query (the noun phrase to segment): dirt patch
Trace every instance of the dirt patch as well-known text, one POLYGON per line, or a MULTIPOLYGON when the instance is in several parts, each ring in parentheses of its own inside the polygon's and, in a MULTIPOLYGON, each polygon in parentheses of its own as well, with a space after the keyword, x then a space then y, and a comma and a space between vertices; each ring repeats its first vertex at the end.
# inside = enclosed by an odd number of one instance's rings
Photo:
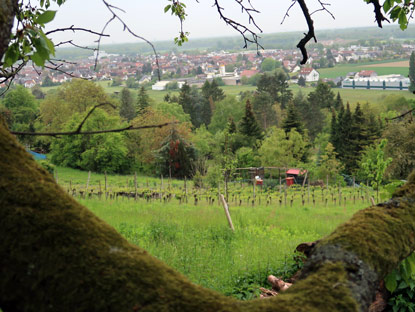
POLYGON ((398 62, 380 63, 378 64, 368 65, 365 67, 409 67, 409 61, 398 61, 398 62))

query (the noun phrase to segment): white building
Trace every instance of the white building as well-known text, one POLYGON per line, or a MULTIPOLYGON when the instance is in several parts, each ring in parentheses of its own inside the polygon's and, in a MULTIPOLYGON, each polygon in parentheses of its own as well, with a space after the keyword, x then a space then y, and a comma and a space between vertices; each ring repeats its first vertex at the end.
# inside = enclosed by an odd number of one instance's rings
POLYGON ((342 83, 342 88, 361 89, 367 89, 390 90, 408 90, 410 83, 410 79, 406 78, 401 75, 384 75, 386 76, 381 76, 366 78, 354 78, 356 79, 348 78, 344 79, 342 83))
POLYGON ((152 87, 152 90, 161 91, 165 90, 168 83, 170 83, 170 81, 160 81, 156 82, 152 87))
POLYGON ((299 77, 303 77, 306 81, 307 82, 317 82, 319 79, 319 74, 315 69, 311 68, 303 68, 300 70, 299 77))

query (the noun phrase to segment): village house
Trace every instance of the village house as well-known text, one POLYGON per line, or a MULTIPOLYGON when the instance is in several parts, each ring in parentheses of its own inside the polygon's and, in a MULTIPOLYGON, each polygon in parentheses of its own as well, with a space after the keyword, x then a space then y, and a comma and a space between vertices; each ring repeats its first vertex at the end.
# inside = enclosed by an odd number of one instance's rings
POLYGON ((359 72, 355 75, 356 80, 358 78, 372 78, 377 76, 377 73, 375 71, 371 70, 363 70, 359 72))
POLYGON ((318 81, 320 76, 318 72, 314 69, 312 68, 303 68, 300 70, 299 77, 303 77, 306 81, 307 82, 316 82, 318 81))

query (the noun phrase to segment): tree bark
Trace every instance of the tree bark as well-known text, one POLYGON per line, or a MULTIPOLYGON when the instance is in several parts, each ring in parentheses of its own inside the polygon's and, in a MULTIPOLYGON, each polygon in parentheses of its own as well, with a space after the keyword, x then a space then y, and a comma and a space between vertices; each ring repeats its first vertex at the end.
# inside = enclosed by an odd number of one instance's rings
POLYGON ((301 279, 283 294, 268 300, 241 302, 193 284, 184 277, 150 255, 142 249, 129 243, 111 227, 99 219, 76 201, 56 184, 52 176, 40 167, 2 124, 0 130, 0 148, 2 155, 0 166, 0 307, 4 312, 11 311, 360 311, 365 311, 373 299, 378 281, 412 251, 415 244, 415 173, 411 176, 409 182, 389 202, 368 208, 359 212, 330 235, 318 242, 302 273, 301 279))
POLYGON ((9 43, 10 42, 11 32, 12 27, 14 18, 17 11, 17 0, 2 0, 0 3, 0 60, 2 59, 3 55, 6 51, 9 43))

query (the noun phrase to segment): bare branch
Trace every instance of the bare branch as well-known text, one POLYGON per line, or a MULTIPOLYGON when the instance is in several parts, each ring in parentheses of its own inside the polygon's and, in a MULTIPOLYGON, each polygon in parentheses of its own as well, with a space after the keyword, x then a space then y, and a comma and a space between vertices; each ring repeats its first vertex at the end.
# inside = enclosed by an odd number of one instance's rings
POLYGON ((332 13, 332 12, 327 9, 327 5, 328 6, 332 5, 329 3, 325 3, 320 0, 318 0, 319 4, 320 4, 321 8, 314 11, 310 14, 310 16, 317 12, 322 11, 324 11, 328 13, 333 19, 334 20, 335 20, 335 16, 332 13))
POLYGON ((314 29, 313 21, 310 15, 309 11, 305 2, 305 0, 300 0, 296 1, 298 2, 301 8, 306 19, 307 24, 309 29, 308 33, 306 33, 304 38, 297 44, 297 48, 299 48, 303 56, 303 60, 299 63, 302 65, 306 64, 306 63, 308 59, 308 55, 307 51, 305 47, 308 42, 312 39, 316 42, 318 41, 317 40, 315 36, 314 29))
POLYGON ((78 133, 80 133, 83 126, 86 121, 95 110, 97 108, 107 105, 111 106, 114 110, 116 107, 114 105, 108 102, 106 102, 94 106, 88 113, 79 125, 76 131, 78 133))
POLYGON ((282 21, 281 20, 281 25, 282 25, 287 17, 289 17, 289 13, 292 8, 297 2, 297 0, 293 0, 293 3, 290 5, 285 14, 282 21))
POLYGON ((61 42, 57 44, 55 44, 55 47, 58 47, 65 44, 69 44, 77 48, 88 50, 96 51, 99 49, 97 48, 93 48, 85 46, 81 46, 74 43, 73 44, 73 40, 69 40, 67 41, 61 42))
MULTIPOLYGON (((159 64, 157 52, 154 46, 150 41, 145 38, 134 33, 123 20, 123 19, 119 17, 120 16, 115 13, 115 10, 118 10, 124 12, 123 10, 110 4, 105 0, 102 0, 105 5, 108 9, 113 15, 107 22, 104 27, 103 32, 106 28, 112 21, 116 19, 122 24, 123 28, 123 30, 128 32, 133 36, 145 42, 150 45, 154 53, 156 60, 156 64, 158 71, 158 79, 160 82, 161 78, 160 68, 159 64)), ((102 36, 101 35, 98 42, 100 45, 100 43, 102 36)), ((97 65, 98 54, 97 55, 96 59, 96 63, 97 65)), ((98 44, 98 48, 99 50, 99 46, 98 44)))
POLYGON ((384 119, 387 121, 391 121, 399 119, 401 119, 407 115, 412 114, 414 111, 415 113, 415 108, 413 109, 412 109, 398 116, 392 118, 388 118, 384 119))
MULTIPOLYGON (((244 40, 244 44, 243 48, 247 48, 248 42, 256 44, 258 50, 259 48, 263 49, 263 46, 259 43, 258 39, 261 38, 257 35, 256 31, 250 28, 231 19, 223 14, 224 8, 219 4, 219 0, 214 0, 214 6, 216 7, 221 19, 223 19, 225 23, 233 28, 242 35, 244 40), (252 38, 247 37, 248 33, 252 38)), ((241 8, 242 12, 244 12, 248 15, 249 23, 250 24, 252 23, 257 30, 262 34, 262 29, 257 25, 253 16, 252 13, 260 13, 255 9, 254 9, 252 5, 250 0, 247 1, 252 8, 248 8, 243 2, 243 0, 234 0, 239 4, 241 8)))
POLYGON ((74 27, 74 25, 71 26, 66 28, 60 28, 49 31, 44 34, 47 35, 57 32, 72 31, 74 32, 79 31, 87 32, 101 37, 110 37, 110 35, 105 34, 96 32, 89 29, 74 27))
POLYGON ((145 129, 160 128, 171 125, 180 123, 176 121, 177 122, 169 122, 161 124, 153 125, 138 126, 130 125, 126 127, 122 128, 114 129, 102 130, 78 132, 77 131, 59 132, 25 132, 11 131, 11 133, 15 135, 30 136, 51 136, 56 137, 60 136, 83 135, 89 135, 109 133, 117 133, 126 131, 139 130, 145 129))

